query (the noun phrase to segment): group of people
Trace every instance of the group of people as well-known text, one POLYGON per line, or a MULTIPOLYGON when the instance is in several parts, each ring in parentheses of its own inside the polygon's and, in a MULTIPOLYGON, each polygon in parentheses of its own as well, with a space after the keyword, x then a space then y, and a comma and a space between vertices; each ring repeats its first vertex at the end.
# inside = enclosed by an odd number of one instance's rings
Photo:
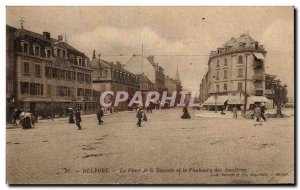
MULTIPOLYGON (((143 110, 142 108, 138 108, 137 111, 137 112, 136 116, 138 120, 137 125, 139 127, 141 127, 142 119, 144 120, 142 121, 147 121, 148 120, 146 114, 143 110)), ((147 107, 147 111, 148 113, 148 109, 147 107)), ((152 114, 152 110, 151 108, 151 112, 152 114)))
POLYGON ((78 128, 78 130, 81 130, 82 128, 80 123, 82 122, 81 115, 79 108, 77 108, 75 109, 75 113, 74 113, 72 108, 69 108, 69 123, 76 123, 76 124, 78 128), (74 117, 75 115, 75 119, 74 121, 74 117))
MULTIPOLYGON (((260 122, 262 118, 266 123, 265 110, 266 112, 266 107, 264 103, 258 103, 254 104, 253 114, 252 112, 254 119, 257 121, 255 122, 260 122)), ((233 114, 233 117, 236 118, 237 118, 237 114, 238 110, 236 105, 235 105, 232 110, 233 114)), ((241 109, 243 115, 243 113, 244 107, 242 105, 241 109)))
POLYGON ((262 104, 255 104, 254 113, 254 115, 256 122, 260 122, 262 118, 266 123, 266 121, 265 112, 266 108, 264 103, 260 103, 262 104))
POLYGON ((23 129, 29 129, 34 128, 35 124, 37 121, 37 116, 31 113, 29 109, 22 110, 16 109, 15 110, 13 114, 13 125, 17 126, 20 125, 21 125, 23 129), (18 122, 19 120, 19 124, 18 122))

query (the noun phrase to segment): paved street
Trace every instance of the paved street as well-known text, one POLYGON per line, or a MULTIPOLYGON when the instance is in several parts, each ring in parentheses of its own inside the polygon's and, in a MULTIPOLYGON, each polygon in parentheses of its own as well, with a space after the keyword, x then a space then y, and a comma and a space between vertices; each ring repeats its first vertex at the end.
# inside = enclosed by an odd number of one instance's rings
POLYGON ((96 115, 83 116, 83 130, 79 131, 75 124, 68 124, 67 118, 50 121, 41 121, 33 130, 24 130, 20 128, 7 129, 7 181, 14 184, 23 183, 67 183, 71 184, 136 183, 192 183, 284 183, 293 182, 294 158, 294 133, 293 118, 277 119, 268 119, 267 123, 262 126, 254 126, 254 120, 223 118, 206 118, 194 116, 200 111, 190 111, 192 119, 188 120, 181 120, 182 109, 171 109, 167 110, 155 110, 153 114, 148 114, 148 121, 143 123, 141 129, 136 126, 136 114, 132 112, 122 112, 103 117, 105 123, 101 126, 97 125, 96 115))

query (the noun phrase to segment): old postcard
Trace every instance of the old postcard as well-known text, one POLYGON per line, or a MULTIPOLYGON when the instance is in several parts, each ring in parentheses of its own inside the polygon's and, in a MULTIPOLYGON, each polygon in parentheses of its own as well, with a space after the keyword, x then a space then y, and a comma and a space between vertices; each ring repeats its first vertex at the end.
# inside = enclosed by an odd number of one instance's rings
POLYGON ((294 72, 294 7, 96 7, 23 7, 7 6, 6 12, 6 180, 8 184, 202 184, 295 184, 294 72))

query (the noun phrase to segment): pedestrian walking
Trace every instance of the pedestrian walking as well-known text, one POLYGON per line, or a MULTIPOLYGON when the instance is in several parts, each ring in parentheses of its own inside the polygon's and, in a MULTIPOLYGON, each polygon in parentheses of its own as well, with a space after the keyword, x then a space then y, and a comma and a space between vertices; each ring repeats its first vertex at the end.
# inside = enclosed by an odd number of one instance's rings
POLYGON ((238 112, 237 107, 235 104, 232 111, 233 111, 233 118, 237 118, 237 110, 238 112))
POLYGON ((266 118, 264 114, 265 114, 265 112, 266 108, 264 103, 261 103, 260 107, 261 111, 261 117, 266 123, 266 118))
POLYGON ((143 112, 143 121, 147 121, 147 117, 145 112, 143 112))
POLYGON ((97 112, 97 116, 99 124, 100 126, 103 122, 102 119, 101 119, 104 114, 103 108, 100 107, 98 111, 97 112))
POLYGON ((22 126, 23 129, 28 129, 32 128, 32 116, 29 109, 25 110, 27 111, 22 112, 20 116, 21 118, 20 122, 22 126))
POLYGON ((70 124, 75 123, 74 118, 74 112, 72 108, 69 108, 68 113, 69 111, 69 122, 70 124))
POLYGON ((188 111, 187 106, 186 104, 183 108, 183 115, 180 117, 183 119, 190 119, 191 117, 188 111))
POLYGON ((142 108, 138 108, 136 116, 138 120, 137 124, 139 128, 140 126, 141 128, 141 124, 143 115, 141 109, 142 108))
POLYGON ((78 107, 77 109, 76 107, 75 118, 76 124, 78 128, 78 130, 81 130, 81 126, 80 122, 82 122, 81 118, 81 114, 78 107))
POLYGON ((254 126, 259 125, 263 125, 260 123, 261 119, 260 121, 261 117, 261 111, 260 106, 256 104, 255 107, 254 112, 254 116, 255 122, 254 126))
POLYGON ((241 115, 244 115, 244 106, 243 105, 240 107, 241 111, 241 115))

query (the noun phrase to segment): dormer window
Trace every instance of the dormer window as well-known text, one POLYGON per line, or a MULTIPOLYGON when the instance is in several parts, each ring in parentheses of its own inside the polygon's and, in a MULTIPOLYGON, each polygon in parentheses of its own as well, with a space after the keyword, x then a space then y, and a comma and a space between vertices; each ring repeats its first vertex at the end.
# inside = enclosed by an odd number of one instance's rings
POLYGON ((88 63, 89 65, 88 60, 89 59, 85 59, 84 62, 84 67, 90 68, 89 67, 88 63))
POLYGON ((66 51, 64 50, 62 50, 62 57, 65 58, 66 56, 66 51))
POLYGON ((77 64, 80 66, 82 66, 82 61, 81 57, 77 57, 77 64))
POLYGON ((82 66, 85 67, 86 67, 86 61, 85 59, 82 63, 82 66))
POLYGON ((61 55, 61 50, 59 49, 57 49, 57 57, 60 57, 61 55))
POLYGON ((27 42, 23 42, 25 41, 21 42, 22 52, 25 54, 29 54, 29 43, 27 42))
POLYGON ((40 56, 40 46, 37 45, 33 45, 33 50, 34 56, 40 56))
POLYGON ((49 58, 50 60, 51 56, 51 49, 49 48, 45 48, 45 54, 46 58, 49 58))

